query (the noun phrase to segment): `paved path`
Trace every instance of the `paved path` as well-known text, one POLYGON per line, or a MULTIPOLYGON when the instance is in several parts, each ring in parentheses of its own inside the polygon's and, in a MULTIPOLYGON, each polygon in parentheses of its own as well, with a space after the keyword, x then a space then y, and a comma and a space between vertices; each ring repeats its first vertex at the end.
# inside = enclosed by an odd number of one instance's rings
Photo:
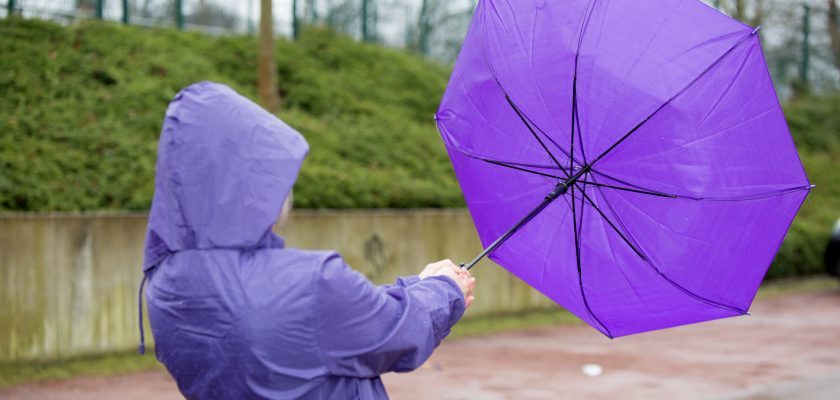
MULTIPOLYGON (((383 379, 393 399, 644 399, 720 399, 724 400, 765 399, 840 399, 840 287, 807 293, 785 294, 758 300, 752 309, 753 315, 612 340, 606 339, 587 326, 557 326, 445 342, 425 366, 411 374, 388 374, 383 379), (582 374, 584 364, 599 364, 604 370, 600 376, 592 377, 582 374)), ((0 392, 1 399, 180 399, 171 380, 162 371, 111 378, 79 378, 63 381, 28 385, 0 392)))

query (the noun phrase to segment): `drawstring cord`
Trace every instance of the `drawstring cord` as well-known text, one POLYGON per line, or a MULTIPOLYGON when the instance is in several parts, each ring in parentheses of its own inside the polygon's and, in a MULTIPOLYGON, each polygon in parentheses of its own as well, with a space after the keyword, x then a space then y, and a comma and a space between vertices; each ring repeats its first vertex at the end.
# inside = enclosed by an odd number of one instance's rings
POLYGON ((145 273, 141 282, 138 297, 138 316, 140 336, 140 343, 138 347, 138 353, 141 355, 145 354, 145 337, 144 333, 143 312, 144 285, 145 285, 147 279, 147 275, 145 273))

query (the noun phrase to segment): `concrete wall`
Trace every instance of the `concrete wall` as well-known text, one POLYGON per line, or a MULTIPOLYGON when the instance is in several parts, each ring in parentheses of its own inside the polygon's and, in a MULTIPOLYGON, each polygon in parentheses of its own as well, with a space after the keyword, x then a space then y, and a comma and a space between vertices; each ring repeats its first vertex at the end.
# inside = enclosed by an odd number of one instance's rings
MULTIPOLYGON (((137 345, 137 292, 141 277, 142 249, 146 224, 146 214, 0 214, 0 361, 28 359, 53 359, 76 355, 131 349, 137 345)), ((283 235, 289 246, 310 249, 337 249, 352 266, 378 283, 391 282, 397 275, 417 274, 428 262, 449 258, 457 262, 467 261, 482 250, 467 210, 302 211, 295 211, 283 235)), ((472 271, 479 280, 475 303, 468 316, 517 311, 551 306, 551 302, 490 261, 485 261, 472 271)))

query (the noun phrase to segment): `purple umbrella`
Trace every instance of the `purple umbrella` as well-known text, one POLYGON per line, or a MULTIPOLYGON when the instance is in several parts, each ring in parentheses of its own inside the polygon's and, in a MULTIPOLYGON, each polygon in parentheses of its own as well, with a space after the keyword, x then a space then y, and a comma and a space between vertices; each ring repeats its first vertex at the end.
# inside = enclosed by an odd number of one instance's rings
POLYGON ((485 251, 468 265, 468 269, 486 255, 606 335, 612 337, 745 314, 796 213, 811 188, 791 138, 762 53, 757 31, 696 0, 484 0, 479 3, 436 118, 485 251))

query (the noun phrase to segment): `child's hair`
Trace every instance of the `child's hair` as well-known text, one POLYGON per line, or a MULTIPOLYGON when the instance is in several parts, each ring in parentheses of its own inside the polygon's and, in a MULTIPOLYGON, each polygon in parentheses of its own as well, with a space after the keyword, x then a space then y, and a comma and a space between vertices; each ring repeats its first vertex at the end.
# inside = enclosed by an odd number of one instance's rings
POLYGON ((293 192, 294 191, 290 190, 284 202, 279 216, 275 225, 276 229, 282 229, 286 224, 293 207, 293 192))

